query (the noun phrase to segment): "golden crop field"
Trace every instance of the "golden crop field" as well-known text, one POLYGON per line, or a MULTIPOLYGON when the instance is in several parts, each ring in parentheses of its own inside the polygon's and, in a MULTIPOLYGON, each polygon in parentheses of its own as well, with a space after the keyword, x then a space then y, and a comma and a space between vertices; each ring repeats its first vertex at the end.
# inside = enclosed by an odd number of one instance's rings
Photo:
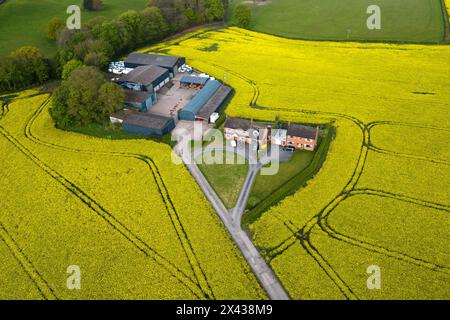
POLYGON ((445 3, 449 17, 449 22, 450 20, 450 2, 449 0, 445 0, 445 3))
POLYGON ((88 137, 56 130, 48 112, 49 96, 35 91, 25 91, 7 103, 1 101, 0 124, 0 160, 2 174, 0 178, 0 250, 1 256, 0 299, 230 299, 238 297, 250 299, 265 299, 265 294, 193 179, 183 167, 172 164, 170 147, 150 141, 113 141, 88 137), (75 264, 81 268, 81 290, 67 290, 67 267, 75 264))
POLYGON ((164 44, 142 49, 143 52, 162 52, 186 57, 189 64, 230 84, 237 91, 227 110, 228 115, 271 120, 277 115, 286 120, 308 123, 327 123, 336 126, 336 135, 321 171, 302 189, 265 213, 251 228, 253 239, 293 299, 450 299, 449 213, 450 209, 450 46, 440 46, 315 42, 290 40, 234 28, 214 30, 203 30, 164 44), (382 290, 369 290, 367 286, 367 268, 372 265, 379 266, 382 276, 382 290))

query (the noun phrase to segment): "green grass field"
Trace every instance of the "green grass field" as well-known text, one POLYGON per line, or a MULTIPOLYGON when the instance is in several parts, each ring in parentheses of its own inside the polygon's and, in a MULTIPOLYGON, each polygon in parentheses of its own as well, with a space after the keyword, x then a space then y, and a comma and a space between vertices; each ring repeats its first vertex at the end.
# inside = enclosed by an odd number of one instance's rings
MULTIPOLYGON (((228 208, 233 208, 235 205, 238 198, 243 183, 247 174, 248 168, 248 164, 208 164, 204 163, 198 166, 224 204, 228 208)), ((203 157, 204 161, 211 159, 211 154, 206 153, 203 157)), ((225 155, 221 152, 216 152, 215 157, 222 156, 225 160, 225 155)), ((240 163, 246 161, 239 156, 235 156, 240 158, 240 163)))
POLYGON ((405 42, 426 42, 435 43, 443 40, 444 32, 443 14, 440 0, 380 0, 376 1, 368 0, 273 0, 267 4, 261 5, 252 5, 253 13, 252 30, 293 38, 320 40, 396 41, 405 42), (368 5, 378 4, 381 8, 382 30, 367 30, 366 21, 369 16, 366 12, 368 5))
MULTIPOLYGON (((37 1, 25 0, 9 0, 0 6, 0 56, 6 55, 17 48, 26 45, 31 45, 42 49, 45 54, 50 55, 56 48, 55 42, 46 38, 47 23, 51 18, 56 16, 65 20, 68 16, 65 11, 69 5, 76 4, 80 5, 82 0, 41 0, 37 1)), ((127 10, 142 10, 148 0, 133 0, 129 1, 111 0, 104 0, 104 10, 93 12, 82 11, 82 23, 87 21, 96 16, 114 17, 127 10)))
POLYGON ((261 201, 271 195, 275 191, 282 187, 284 184, 306 168, 310 163, 315 153, 303 150, 302 150, 295 153, 289 162, 281 163, 277 175, 258 175, 253 186, 249 199, 248 205, 252 207, 256 205, 261 201))

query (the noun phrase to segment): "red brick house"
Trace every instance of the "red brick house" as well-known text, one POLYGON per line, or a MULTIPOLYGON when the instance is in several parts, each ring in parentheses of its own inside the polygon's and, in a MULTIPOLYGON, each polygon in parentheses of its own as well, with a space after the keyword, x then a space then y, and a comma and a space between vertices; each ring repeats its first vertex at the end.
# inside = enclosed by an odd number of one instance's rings
POLYGON ((319 132, 319 127, 312 127, 296 124, 288 123, 290 124, 282 124, 281 128, 287 130, 286 142, 286 146, 291 146, 297 149, 304 149, 310 151, 314 151, 317 146, 318 142, 319 132))

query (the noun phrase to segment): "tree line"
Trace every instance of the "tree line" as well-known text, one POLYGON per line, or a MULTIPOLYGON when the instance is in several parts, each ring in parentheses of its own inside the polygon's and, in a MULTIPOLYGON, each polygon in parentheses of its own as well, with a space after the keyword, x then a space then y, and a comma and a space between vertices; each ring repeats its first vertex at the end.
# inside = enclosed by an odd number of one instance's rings
MULTIPOLYGON (((84 24, 81 30, 68 30, 65 26, 65 22, 59 18, 54 18, 49 21, 47 35, 51 39, 57 42, 58 50, 54 57, 46 59, 39 49, 30 47, 20 48, 7 57, 0 58, 0 92, 17 90, 34 85, 39 85, 53 78, 60 78, 67 63, 72 60, 76 60, 87 66, 94 66, 101 69, 105 68, 110 60, 145 44, 152 43, 188 27, 202 23, 223 20, 228 6, 228 0, 150 0, 143 11, 138 12, 134 11, 128 11, 113 19, 109 20, 104 17, 99 16, 84 24)), ((96 2, 82 1, 89 5, 96 2)))
MULTIPOLYGON (((137 12, 130 9, 112 20, 99 16, 84 24, 80 30, 70 30, 66 28, 64 21, 58 18, 51 19, 48 24, 47 37, 57 42, 58 49, 54 57, 50 59, 45 58, 39 49, 31 47, 20 48, 7 57, 0 60, 0 91, 11 91, 34 85, 40 85, 53 78, 63 79, 62 85, 55 91, 53 99, 53 109, 52 114, 58 126, 62 128, 77 125, 86 125, 85 120, 98 123, 107 121, 107 117, 99 109, 106 110, 108 114, 121 106, 123 101, 123 94, 120 87, 114 84, 107 85, 105 76, 99 71, 105 69, 110 61, 145 44, 153 43, 188 27, 208 22, 224 20, 229 0, 150 0, 143 11, 137 12), (116 99, 116 103, 106 98, 108 94, 116 99), (106 106, 101 100, 107 101, 112 108, 106 106), (87 81, 92 78, 96 81, 87 81)), ((237 6, 235 12, 236 24, 245 27, 241 20, 248 18, 247 6, 237 6)))

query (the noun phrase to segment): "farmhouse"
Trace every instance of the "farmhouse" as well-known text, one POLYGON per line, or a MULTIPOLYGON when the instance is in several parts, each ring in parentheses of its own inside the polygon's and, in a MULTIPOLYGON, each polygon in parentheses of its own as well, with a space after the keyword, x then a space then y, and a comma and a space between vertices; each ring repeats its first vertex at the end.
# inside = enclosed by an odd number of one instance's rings
POLYGON ((228 140, 240 141, 249 144, 256 142, 260 145, 264 145, 267 138, 269 139, 272 144, 282 146, 291 146, 297 149, 304 149, 310 151, 314 151, 318 143, 319 127, 313 127, 290 123, 282 123, 279 129, 268 126, 257 125, 256 126, 252 120, 237 118, 227 118, 224 127, 225 138, 228 140))
POLYGON ((296 124, 289 123, 287 124, 282 124, 281 128, 287 130, 286 145, 295 147, 297 149, 304 149, 310 151, 314 151, 318 143, 319 127, 313 127, 296 124))
POLYGON ((166 117, 150 113, 133 113, 125 117, 123 121, 122 126, 124 131, 127 132, 140 134, 147 135, 157 135, 161 136, 168 133, 173 130, 175 126, 175 122, 173 118, 166 117))
POLYGON ((125 68, 136 68, 142 66, 154 65, 168 70, 171 78, 173 78, 178 72, 178 68, 185 64, 185 57, 169 56, 159 55, 144 53, 131 53, 125 62, 125 68))
POLYGON ((118 82, 121 86, 137 91, 146 91, 150 92, 157 91, 170 81, 170 76, 168 70, 154 65, 148 65, 146 66, 141 66, 136 68, 127 74, 121 77, 118 82))
POLYGON ((222 84, 216 80, 209 80, 206 84, 192 99, 187 105, 178 112, 178 116, 180 120, 214 122, 212 118, 213 115, 223 104, 232 91, 230 87, 222 84))
POLYGON ((154 105, 157 101, 156 94, 151 92, 145 91, 137 91, 126 89, 124 89, 125 97, 124 103, 126 107, 132 108, 137 110, 141 112, 147 112, 150 107, 154 105))
POLYGON ((264 127, 255 126, 252 120, 237 118, 227 118, 227 119, 224 125, 224 132, 226 140, 238 141, 243 142, 248 144, 252 144, 256 143, 260 146, 265 146, 267 142, 268 132, 268 128, 264 127))

